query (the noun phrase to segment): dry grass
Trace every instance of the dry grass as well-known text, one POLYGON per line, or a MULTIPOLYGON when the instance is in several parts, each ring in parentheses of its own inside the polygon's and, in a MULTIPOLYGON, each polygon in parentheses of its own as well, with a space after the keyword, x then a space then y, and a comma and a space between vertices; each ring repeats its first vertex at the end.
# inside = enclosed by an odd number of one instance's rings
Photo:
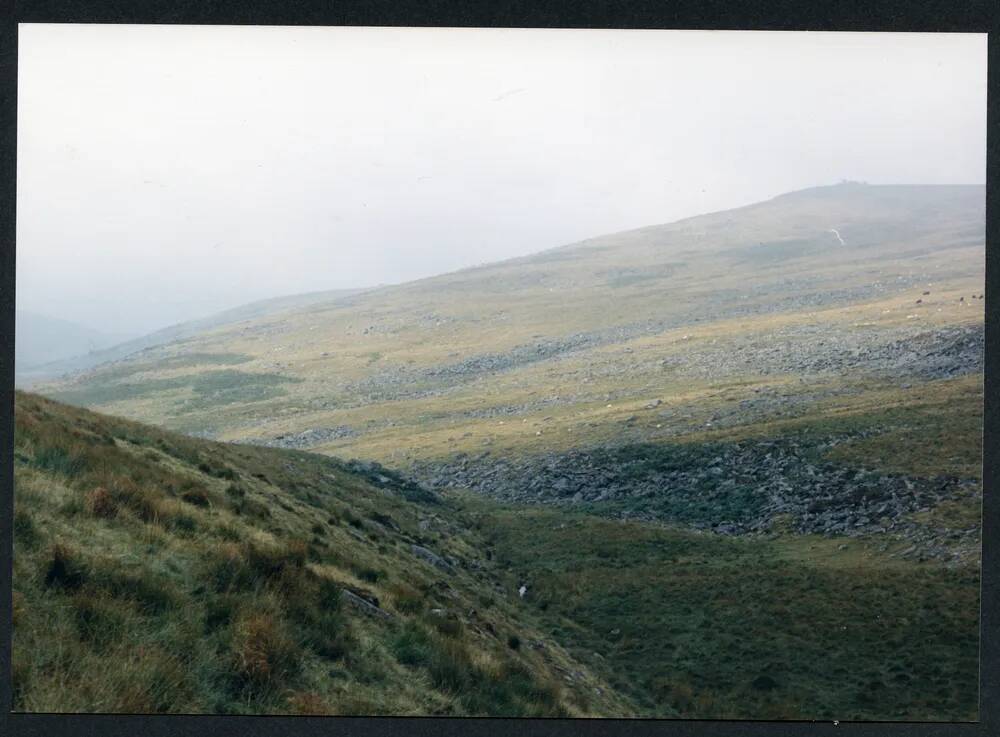
MULTIPOLYGON (((482 581, 464 572, 446 581, 410 553, 410 539, 467 558, 480 546, 471 532, 431 540, 417 526, 426 507, 386 495, 332 462, 316 456, 196 441, 19 394, 16 479, 14 637, 15 709, 24 711, 405 714, 561 713, 574 708, 575 692, 534 701, 529 688, 495 698, 485 684, 492 682, 476 662, 503 662, 514 655, 485 629, 511 631, 516 613, 507 607, 477 614, 476 630, 457 619, 477 607, 482 581), (428 660, 413 666, 399 662, 390 646, 401 629, 441 606, 453 613, 436 625, 428 660), (482 685, 475 700, 463 700, 432 683, 432 664, 442 683, 451 656, 482 685), (392 613, 392 620, 374 618, 342 601, 345 588, 392 613)), ((609 690, 592 708, 626 714, 626 702, 609 690)), ((528 681, 546 681, 548 664, 534 663, 528 681)), ((558 662, 573 662, 555 642, 548 643, 558 662)), ((453 514, 437 504, 435 514, 453 514)))

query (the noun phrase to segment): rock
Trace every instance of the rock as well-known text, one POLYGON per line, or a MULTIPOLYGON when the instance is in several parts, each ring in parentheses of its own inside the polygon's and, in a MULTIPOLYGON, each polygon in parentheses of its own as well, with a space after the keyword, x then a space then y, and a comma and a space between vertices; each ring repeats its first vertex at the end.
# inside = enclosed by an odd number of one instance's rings
POLYGON ((386 620, 391 620, 393 615, 348 590, 345 589, 341 591, 341 597, 347 602, 367 615, 372 616, 386 620))
POLYGON ((454 572, 453 566, 441 557, 430 550, 417 544, 411 544, 411 550, 413 554, 441 570, 451 573, 454 572))

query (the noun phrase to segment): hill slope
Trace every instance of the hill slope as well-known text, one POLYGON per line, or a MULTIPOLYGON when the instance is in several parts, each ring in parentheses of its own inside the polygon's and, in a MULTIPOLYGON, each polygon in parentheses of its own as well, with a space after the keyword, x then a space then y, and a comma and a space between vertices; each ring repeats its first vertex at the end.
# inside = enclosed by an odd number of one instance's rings
MULTIPOLYGON (((420 545, 466 561, 454 584, 468 663, 503 663, 503 631, 515 631, 533 683, 566 685, 566 691, 533 686, 489 704, 478 699, 498 664, 446 684, 432 680, 433 648, 407 655, 406 637, 361 624, 389 690, 366 709, 410 713, 580 713, 747 718, 968 719, 976 715, 983 397, 984 188, 839 186, 797 192, 746 208, 589 240, 528 257, 379 289, 198 333, 42 389, 53 397, 217 439, 254 443, 254 448, 196 441, 133 426, 114 447, 146 460, 145 442, 125 444, 131 433, 196 450, 185 470, 223 499, 229 482, 211 481, 211 469, 232 468, 250 498, 280 515, 281 527, 241 514, 240 536, 279 541, 311 536, 312 513, 296 504, 321 504, 331 494, 358 519, 388 513, 420 545), (440 497, 431 522, 423 502, 372 495, 371 480, 418 488, 368 462, 375 460, 413 477, 440 497), (483 612, 483 584, 499 643, 482 639, 465 607, 483 612), (366 476, 329 485, 309 468, 366 476), (393 680, 415 667, 420 677, 401 691, 393 680), (280 448, 368 460, 346 463, 280 448)), ((111 524, 63 501, 107 483, 53 467, 30 450, 48 431, 24 427, 18 498, 45 523, 26 527, 42 540, 22 558, 26 592, 72 634, 63 601, 43 584, 55 560, 46 531, 89 543, 111 524)), ((381 601, 395 602, 391 587, 413 564, 410 537, 372 557, 349 523, 330 545, 387 574, 365 584, 381 601)), ((350 694, 377 681, 356 671, 339 686, 324 680, 291 680, 282 689, 320 694, 327 709, 350 710, 350 694)), ((208 673, 221 709, 256 709, 211 662, 194 670, 208 673)), ((312 543, 314 564, 356 587, 365 582, 348 562, 312 543)), ((212 591, 202 560, 219 554, 209 542, 171 563, 212 591)), ((155 521, 150 532, 126 512, 128 543, 184 534, 155 521)), ((233 624, 211 638, 221 663, 232 663, 233 624)), ((439 651, 453 625, 418 619, 439 651)), ((260 583, 277 621, 287 616, 271 581, 260 583)), ((187 510, 176 485, 155 491, 170 508, 187 510)), ((423 587, 424 611, 453 608, 423 587)), ((273 693, 258 708, 293 708, 273 693)), ((191 590, 195 608, 216 606, 191 590)), ((45 704, 44 689, 21 703, 45 704)), ((306 643, 300 662, 317 662, 306 643)), ((85 642, 74 657, 94 658, 85 642)))
MULTIPOLYGON (((276 314, 316 303, 328 303, 364 291, 359 289, 343 289, 273 298, 250 303, 203 318, 174 325, 143 336, 124 341, 106 337, 100 341, 93 341, 84 347, 73 343, 61 346, 57 354, 50 354, 25 365, 30 369, 18 373, 18 384, 27 387, 35 383, 56 379, 63 375, 81 372, 109 362, 119 361, 161 345, 172 343, 223 326, 276 314)), ((35 324, 26 323, 17 327, 18 342, 37 340, 35 324)))
POLYGON ((14 632, 15 710, 72 711, 557 715, 626 714, 635 709, 537 628, 536 619, 521 605, 509 576, 491 564, 465 513, 385 469, 350 467, 318 455, 209 443, 51 403, 35 395, 17 394, 14 632), (519 646, 519 641, 545 644, 541 651, 519 646))
POLYGON ((984 189, 980 187, 894 187, 843 185, 797 192, 749 207, 603 237, 521 258, 364 293, 195 335, 39 390, 56 398, 219 439, 251 440, 374 458, 400 465, 487 450, 497 457, 622 439, 661 441, 725 424, 744 424, 833 397, 982 370, 974 355, 981 343, 984 260, 984 189), (922 345, 922 356, 911 356, 907 345, 922 345), (659 399, 655 413, 643 409, 659 399))

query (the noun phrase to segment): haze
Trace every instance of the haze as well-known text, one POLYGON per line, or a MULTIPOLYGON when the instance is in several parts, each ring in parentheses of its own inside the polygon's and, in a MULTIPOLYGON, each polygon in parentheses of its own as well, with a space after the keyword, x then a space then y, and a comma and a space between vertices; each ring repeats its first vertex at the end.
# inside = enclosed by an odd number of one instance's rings
POLYGON ((878 183, 981 183, 985 180, 986 35, 605 31, 560 31, 243 27, 21 25, 19 43, 17 306, 111 332, 137 334, 268 296, 406 281, 474 264, 521 255, 605 233, 747 204, 791 190, 848 179, 878 183))

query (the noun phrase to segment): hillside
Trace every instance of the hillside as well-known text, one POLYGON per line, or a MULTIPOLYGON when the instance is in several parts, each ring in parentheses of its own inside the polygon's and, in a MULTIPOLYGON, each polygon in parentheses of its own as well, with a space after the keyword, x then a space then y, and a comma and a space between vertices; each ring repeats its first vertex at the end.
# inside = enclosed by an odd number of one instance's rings
POLYGON ((363 293, 194 335, 103 366, 70 380, 37 387, 46 396, 213 438, 274 443, 381 460, 396 465, 486 451, 497 456, 622 440, 657 441, 788 414, 819 402, 980 371, 984 267, 984 191, 982 187, 887 187, 849 184, 797 192, 749 207, 594 239, 531 256, 363 293))
POLYGON ((538 629, 537 619, 520 604, 512 577, 492 563, 467 514, 385 469, 352 467, 317 455, 204 442, 56 404, 33 395, 17 394, 14 614, 14 709, 27 711, 194 712, 556 715, 627 714, 634 708, 538 629))
POLYGON ((33 361, 25 361, 26 370, 18 370, 17 382, 27 388, 34 384, 85 371, 100 365, 128 358, 158 346, 171 343, 223 326, 272 315, 317 303, 328 303, 364 291, 360 289, 342 289, 273 298, 250 303, 203 318, 180 323, 128 341, 106 336, 83 345, 78 342, 66 341, 60 344, 61 337, 49 337, 43 328, 30 321, 18 326, 19 346, 22 338, 29 344, 45 340, 47 345, 56 344, 59 350, 37 355, 33 361))
POLYGON ((726 537, 638 522, 613 522, 573 510, 510 507, 459 491, 437 495, 374 463, 344 463, 322 455, 198 440, 19 393, 16 397, 13 678, 15 711, 596 716, 748 718, 966 720, 977 715, 979 562, 938 563, 900 558, 901 544, 890 539, 842 539, 780 532, 762 537, 726 537))

